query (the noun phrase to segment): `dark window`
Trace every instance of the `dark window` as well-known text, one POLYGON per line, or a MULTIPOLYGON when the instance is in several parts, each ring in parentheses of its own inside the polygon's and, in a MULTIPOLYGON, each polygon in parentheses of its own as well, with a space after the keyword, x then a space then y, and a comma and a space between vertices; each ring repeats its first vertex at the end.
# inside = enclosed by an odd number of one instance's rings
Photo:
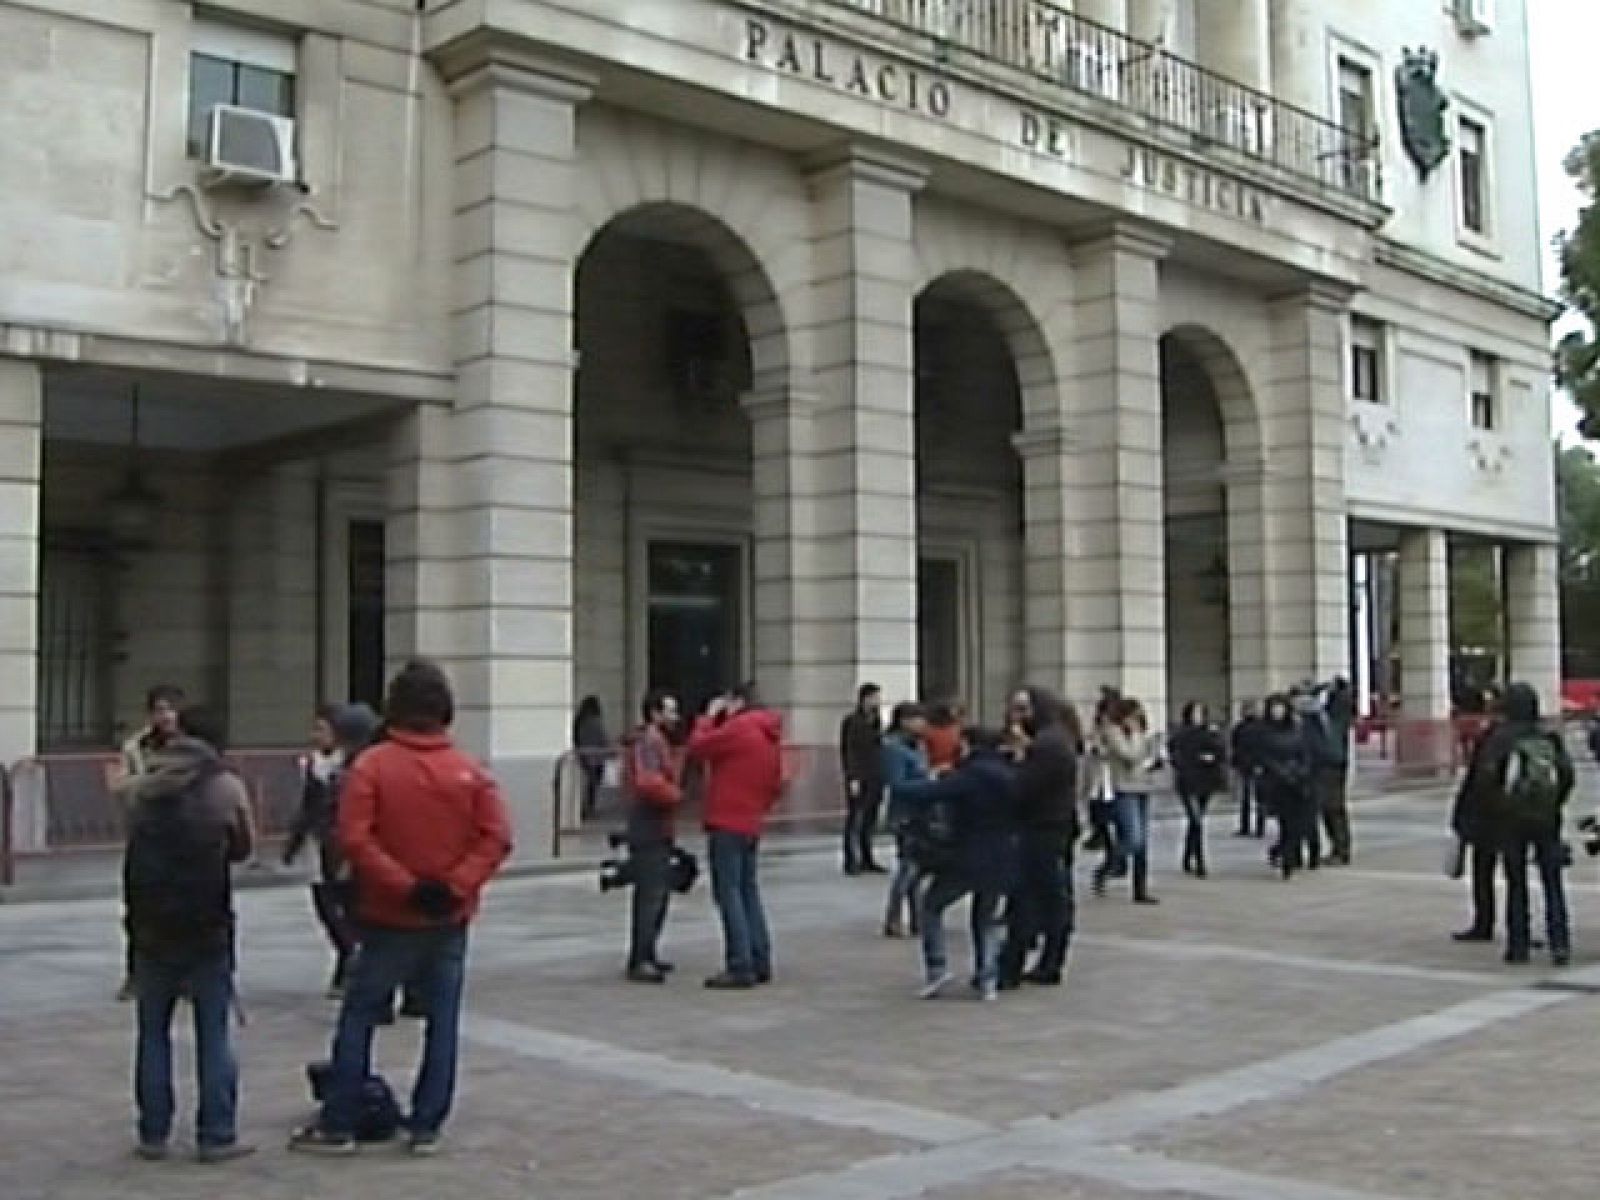
POLYGON ((743 575, 741 550, 737 545, 652 542, 648 549, 648 686, 674 689, 686 711, 697 711, 705 702, 738 682, 742 671, 741 636, 743 575))
POLYGON ((108 746, 112 736, 108 683, 111 660, 106 605, 112 580, 110 561, 89 544, 47 542, 41 552, 38 615, 39 634, 38 713, 40 746, 44 751, 108 746))
POLYGON ((1460 124, 1459 160, 1462 222, 1466 229, 1477 234, 1488 234, 1488 189, 1486 147, 1487 138, 1485 127, 1469 119, 1463 119, 1460 124))
POLYGON ((1491 356, 1474 351, 1471 357, 1470 380, 1470 414, 1472 426, 1478 430, 1493 431, 1498 427, 1498 402, 1496 392, 1496 362, 1491 356))
POLYGON ((1362 191, 1369 187, 1374 129, 1373 75, 1367 67, 1350 59, 1340 58, 1338 65, 1338 104, 1337 119, 1344 132, 1344 146, 1340 164, 1343 185, 1348 189, 1362 191))
POLYGON ((234 105, 289 118, 294 115, 294 76, 288 73, 196 52, 191 55, 187 153, 196 159, 205 157, 210 115, 216 105, 234 105))
POLYGON ((385 686, 385 557, 385 527, 382 521, 352 521, 348 529, 348 673, 349 699, 381 709, 385 686))
POLYGON ((1385 403, 1383 380, 1382 327, 1375 322, 1358 317, 1352 320, 1351 345, 1351 386, 1353 399, 1369 403, 1385 403))

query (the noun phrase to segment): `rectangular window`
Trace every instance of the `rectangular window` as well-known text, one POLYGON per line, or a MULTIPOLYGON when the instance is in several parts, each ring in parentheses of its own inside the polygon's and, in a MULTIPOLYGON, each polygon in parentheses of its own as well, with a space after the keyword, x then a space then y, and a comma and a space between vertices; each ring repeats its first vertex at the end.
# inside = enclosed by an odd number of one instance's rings
POLYGON ((1488 132, 1485 124, 1468 117, 1461 117, 1458 127, 1458 168, 1462 226, 1466 231, 1479 236, 1488 236, 1490 230, 1488 132))
POLYGON ((194 22, 191 48, 187 140, 189 157, 204 158, 211 114, 216 105, 232 105, 284 117, 294 117, 297 46, 293 38, 198 17, 194 22))
POLYGON ((1350 376, 1352 398, 1357 401, 1378 404, 1387 402, 1383 377, 1383 328, 1380 323, 1360 316, 1352 317, 1350 376))
POLYGON ((1485 431, 1494 431, 1499 426, 1498 381, 1498 364, 1492 356, 1473 350, 1470 361, 1470 415, 1473 428, 1485 431))
POLYGON ((1370 190, 1375 126, 1374 78, 1371 68, 1356 60, 1341 55, 1337 62, 1338 83, 1336 120, 1343 130, 1344 143, 1340 159, 1342 182, 1346 190, 1363 191, 1370 190))

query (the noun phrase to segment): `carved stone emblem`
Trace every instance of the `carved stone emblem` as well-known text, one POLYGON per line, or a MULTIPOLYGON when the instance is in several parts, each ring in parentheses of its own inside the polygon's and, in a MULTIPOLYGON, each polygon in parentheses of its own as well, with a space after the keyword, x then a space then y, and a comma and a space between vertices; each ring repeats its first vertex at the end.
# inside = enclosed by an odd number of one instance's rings
POLYGON ((1396 68, 1396 91, 1403 146, 1424 179, 1447 157, 1450 147, 1445 118, 1450 102, 1437 83, 1438 54, 1420 47, 1415 50, 1405 48, 1401 65, 1396 68))

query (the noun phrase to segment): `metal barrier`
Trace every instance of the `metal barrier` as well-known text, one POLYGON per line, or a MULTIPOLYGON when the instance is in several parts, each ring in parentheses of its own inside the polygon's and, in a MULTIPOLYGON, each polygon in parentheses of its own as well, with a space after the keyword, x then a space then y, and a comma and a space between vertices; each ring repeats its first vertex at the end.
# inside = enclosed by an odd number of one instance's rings
POLYGON ((0 764, 0 886, 10 886, 16 882, 14 835, 14 799, 9 770, 0 764))

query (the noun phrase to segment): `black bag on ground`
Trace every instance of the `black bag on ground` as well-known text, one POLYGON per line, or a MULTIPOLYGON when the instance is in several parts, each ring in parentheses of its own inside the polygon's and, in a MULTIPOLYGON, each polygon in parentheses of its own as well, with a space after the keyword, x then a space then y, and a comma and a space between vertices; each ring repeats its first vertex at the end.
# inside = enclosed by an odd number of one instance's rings
MULTIPOLYGON (((402 1115, 391 1087, 384 1078, 373 1073, 363 1084, 354 1133, 357 1142, 376 1143, 392 1140, 398 1133, 402 1122, 402 1115)), ((306 1073, 313 1099, 319 1106, 325 1104, 332 1064, 328 1062, 307 1064, 306 1073)))

